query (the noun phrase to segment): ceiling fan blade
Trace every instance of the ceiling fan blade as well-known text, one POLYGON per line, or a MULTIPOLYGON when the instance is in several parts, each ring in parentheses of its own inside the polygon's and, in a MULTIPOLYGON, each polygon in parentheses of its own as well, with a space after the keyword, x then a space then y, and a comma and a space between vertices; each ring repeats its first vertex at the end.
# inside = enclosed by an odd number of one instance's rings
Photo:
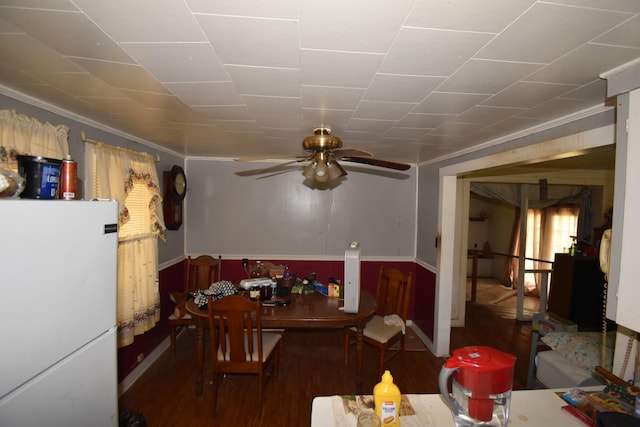
POLYGON ((278 164, 263 168, 247 170, 243 171, 236 172, 237 175, 242 176, 258 175, 260 174, 267 173, 278 170, 278 169, 288 165, 301 162, 306 160, 306 158, 302 158, 304 159, 295 160, 283 163, 278 163, 278 164))
POLYGON ((346 156, 341 158, 341 160, 346 161, 357 163, 366 164, 386 168, 398 170, 407 170, 411 167, 408 164, 400 163, 369 157, 346 156))
POLYGON ((310 156, 306 155, 299 155, 287 154, 285 155, 276 155, 254 156, 250 156, 244 157, 234 158, 234 161, 243 162, 247 162, 263 160, 286 159, 306 159, 310 156))
POLYGON ((373 156, 373 153, 363 150, 357 148, 349 147, 341 148, 326 150, 337 157, 354 156, 373 156))

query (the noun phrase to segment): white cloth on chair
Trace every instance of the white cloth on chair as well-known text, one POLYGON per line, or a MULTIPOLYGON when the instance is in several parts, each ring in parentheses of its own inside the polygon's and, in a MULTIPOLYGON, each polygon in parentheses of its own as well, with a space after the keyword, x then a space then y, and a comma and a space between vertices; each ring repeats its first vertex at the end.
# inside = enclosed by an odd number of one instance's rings
POLYGON ((397 326, 401 328, 403 335, 407 334, 406 333, 406 329, 405 324, 401 317, 397 314, 393 314, 391 315, 384 316, 384 324, 387 325, 397 326))

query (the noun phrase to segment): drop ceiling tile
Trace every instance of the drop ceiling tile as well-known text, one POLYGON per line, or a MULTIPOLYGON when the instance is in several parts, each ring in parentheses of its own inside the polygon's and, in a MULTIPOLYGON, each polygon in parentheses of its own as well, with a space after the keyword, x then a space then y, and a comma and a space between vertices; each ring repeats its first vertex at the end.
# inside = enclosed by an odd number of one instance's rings
POLYGON ((303 108, 302 127, 310 131, 317 127, 324 126, 330 128, 335 134, 341 134, 342 129, 346 128, 353 115, 353 111, 349 110, 317 109, 303 108))
POLYGON ((197 113, 202 115, 207 118, 215 120, 253 120, 253 117, 245 105, 226 105, 212 106, 209 105, 205 106, 192 106, 191 108, 197 113))
POLYGON ((119 98, 128 99, 127 95, 117 89, 114 89, 103 81, 86 72, 62 73, 58 72, 54 73, 50 73, 40 76, 43 80, 59 89, 68 93, 72 93, 76 96, 83 97, 90 97, 119 98))
POLYGON ((369 86, 371 80, 377 71, 384 57, 383 55, 358 53, 336 52, 303 49, 300 53, 302 74, 302 83, 306 85, 347 87, 356 88, 365 88, 369 86))
POLYGON ((434 76, 448 76, 471 57, 492 38, 493 34, 411 28, 401 28, 400 33, 389 51, 380 69, 383 73, 434 76))
POLYGON ((462 136, 467 135, 471 132, 478 129, 482 126, 480 125, 472 123, 446 122, 444 124, 435 129, 428 132, 428 134, 435 135, 439 135, 462 136))
POLYGON ((341 87, 313 86, 303 85, 301 89, 302 91, 302 106, 305 108, 326 109, 347 110, 354 111, 364 95, 366 90, 362 88, 347 88, 341 87))
MULTIPOLYGON (((373 133, 377 136, 385 132, 397 123, 397 121, 391 120, 377 120, 362 118, 352 118, 345 130, 345 135, 343 139, 346 139, 349 134, 356 132, 368 132, 373 133)), ((355 139, 355 134, 351 136, 355 139)))
POLYGON ((82 13, 74 12, 46 10, 0 8, 0 17, 12 23, 24 31, 28 32, 31 36, 63 55, 115 61, 126 63, 132 63, 131 59, 110 37, 101 30, 82 13))
POLYGON ((297 127, 301 127, 302 119, 301 114, 291 115, 287 114, 283 115, 277 114, 262 114, 252 114, 259 126, 289 128, 293 126, 297 127))
POLYGON ((414 103, 388 102, 363 100, 359 105, 354 114, 354 118, 367 119, 395 120, 399 120, 403 117, 417 105, 414 103))
POLYGON ((522 112, 525 109, 481 106, 474 106, 458 116, 455 120, 456 122, 473 123, 488 125, 495 123, 522 112))
POLYGON ((541 82, 562 83, 580 85, 585 84, 593 80, 594 76, 597 76, 619 65, 634 60, 640 56, 640 49, 601 45, 595 44, 587 44, 567 55, 550 65, 543 68, 529 76, 526 80, 541 82), (594 62, 593 58, 599 58, 594 62))
POLYGON ((443 123, 456 117, 454 114, 429 114, 409 113, 400 120, 399 121, 397 126, 402 127, 411 127, 431 129, 436 128, 443 123))
POLYGON ((481 1, 465 0, 417 0, 412 10, 404 25, 427 28, 497 33, 501 31, 535 2, 535 0, 485 0, 481 1))
MULTIPOLYGON (((172 94, 161 94, 150 92, 126 89, 119 89, 120 92, 139 103, 149 108, 156 108, 177 111, 184 110, 188 108, 181 100, 172 94)), ((177 117, 172 120, 177 121, 177 117)))
POLYGON ((526 82, 522 82, 516 84, 493 96, 482 102, 482 105, 487 106, 515 108, 530 108, 548 100, 562 95, 567 92, 575 88, 575 86, 567 85, 526 82))
POLYGON ((195 82, 191 83, 167 83, 166 87, 186 104, 190 106, 223 106, 221 105, 232 106, 245 105, 244 101, 237 91, 232 82, 195 82))
POLYGON ((618 0, 614 1, 606 0, 554 0, 554 3, 583 7, 598 9, 613 10, 615 11, 626 12, 640 13, 640 3, 636 0, 618 0))
POLYGON ((301 106, 301 99, 291 97, 287 98, 283 97, 255 96, 247 95, 242 95, 242 98, 251 112, 255 114, 265 114, 288 115, 292 115, 299 114, 301 106))
POLYGON ((589 100, 600 100, 604 101, 607 97, 607 79, 599 79, 576 89, 570 91, 562 95, 562 98, 578 99, 589 100))
POLYGON ((415 107, 412 113, 426 113, 449 114, 459 114, 465 111, 471 107, 487 98, 489 95, 475 94, 465 94, 453 93, 433 92, 425 100, 415 107))
POLYGON ((477 60, 472 59, 467 62, 442 84, 438 87, 438 91, 446 92, 494 94, 505 87, 520 80, 540 68, 539 64, 497 61, 477 60))
POLYGON ((239 65, 249 65, 288 68, 300 68, 298 23, 293 20, 272 20, 252 18, 242 18, 226 16, 204 15, 198 15, 197 18, 204 32, 224 64, 239 65))
POLYGON ((14 68, 13 68, 12 64, 2 61, 0 61, 0 81, 4 85, 11 87, 21 87, 29 85, 45 85, 45 83, 40 80, 33 77, 14 68))
POLYGON ((71 58, 71 60, 85 70, 91 73, 113 87, 126 89, 137 90, 169 94, 168 90, 164 87, 145 70, 141 67, 137 65, 98 60, 83 58, 71 58))
POLYGON ((419 102, 445 80, 443 77, 415 76, 384 74, 376 74, 364 97, 365 100, 384 101, 411 102, 419 102))
POLYGON ((300 88, 301 78, 299 69, 279 68, 254 67, 227 65, 226 69, 240 94, 247 94, 271 96, 296 97, 300 97, 300 88))
POLYGON ((607 32, 600 37, 596 38, 593 42, 611 45, 640 48, 640 16, 636 16, 628 21, 613 29, 607 32))
POLYGON ((73 0, 92 21, 106 32, 117 42, 173 42, 202 41, 206 40, 197 25, 194 17, 183 0, 163 0, 161 7, 156 0, 139 0, 135 1, 119 0, 102 1, 88 0, 73 0))
POLYGON ((158 80, 163 82, 212 81, 226 81, 230 80, 229 76, 212 47, 207 41, 197 43, 126 43, 120 44, 133 58, 158 80))
POLYGON ((397 34, 399 28, 405 20, 414 0, 352 0, 348 1, 340 0, 326 0, 321 2, 317 1, 300 1, 300 39, 302 48, 345 51, 358 52, 386 53, 397 34))
POLYGON ((557 98, 544 103, 519 115, 520 117, 546 120, 550 120, 559 117, 570 114, 573 112, 585 109, 594 105, 593 103, 589 103, 584 100, 563 98, 557 98))
POLYGON ((3 0, 2 5, 3 7, 12 6, 23 8, 43 9, 52 10, 56 10, 77 11, 78 9, 71 0, 3 0))
POLYGON ((243 0, 218 0, 214 1, 206 0, 185 0, 192 12, 199 13, 255 17, 294 19, 298 19, 298 0, 271 0, 267 1, 243 0))
POLYGON ((515 21, 476 55, 477 58, 492 59, 508 61, 550 63, 559 56, 569 52, 596 37, 611 26, 622 22, 630 16, 624 13, 573 7, 552 4, 536 3, 533 7, 515 21), (544 29, 540 27, 540 22, 544 22, 544 29), (566 30, 571 27, 571 31, 566 30))
POLYGON ((36 74, 58 72, 79 72, 83 69, 73 62, 66 58, 61 56, 49 47, 25 34, 0 34, 0 58, 9 63, 15 68, 24 72, 36 74), (24 52, 30 52, 26 56, 24 52))
POLYGON ((509 117, 509 118, 489 126, 486 129, 497 132, 501 134, 510 134, 521 131, 525 129, 531 128, 541 123, 542 120, 533 118, 515 117, 509 117))
POLYGON ((394 126, 386 131, 383 136, 384 138, 395 139, 403 139, 412 140, 417 139, 421 137, 427 133, 427 129, 423 128, 413 128, 394 126))

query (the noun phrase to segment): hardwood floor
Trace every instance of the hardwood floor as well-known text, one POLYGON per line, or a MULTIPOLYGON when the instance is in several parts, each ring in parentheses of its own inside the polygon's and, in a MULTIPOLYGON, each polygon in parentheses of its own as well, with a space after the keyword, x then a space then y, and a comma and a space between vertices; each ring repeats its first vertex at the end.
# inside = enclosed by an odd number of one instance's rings
MULTIPOLYGON (((212 415, 211 373, 205 370, 205 388, 202 398, 194 397, 195 367, 195 335, 193 331, 179 335, 175 357, 168 349, 161 357, 120 399, 120 407, 142 413, 149 427, 172 426, 306 426, 310 424, 311 404, 314 397, 320 395, 353 394, 355 390, 355 354, 352 350, 349 366, 343 366, 342 330, 304 331, 290 330, 285 333, 285 354, 276 372, 267 380, 264 391, 264 407, 261 417, 257 412, 257 377, 233 375, 221 380, 215 420, 212 415)), ((530 335, 530 323, 501 318, 480 304, 467 304, 467 328, 452 328, 451 349, 472 345, 487 345, 517 355, 513 389, 525 389, 530 335)), ((406 351, 389 361, 385 368, 390 370, 402 393, 438 393, 438 374, 445 359, 436 357, 427 351, 406 351)), ((364 391, 371 390, 378 381, 376 351, 370 346, 365 346, 364 363, 364 391)))

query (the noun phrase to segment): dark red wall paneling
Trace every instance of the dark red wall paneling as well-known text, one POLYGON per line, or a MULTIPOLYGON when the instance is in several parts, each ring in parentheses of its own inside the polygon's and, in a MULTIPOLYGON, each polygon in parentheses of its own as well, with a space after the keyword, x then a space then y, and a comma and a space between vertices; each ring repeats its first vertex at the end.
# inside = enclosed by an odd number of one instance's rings
MULTIPOLYGON (((412 295, 408 316, 431 340, 433 339, 435 290, 435 274, 413 262, 363 261, 361 265, 361 289, 371 293, 375 293, 379 270, 381 266, 403 270, 412 273, 413 278, 412 295)), ((119 383, 139 365, 138 357, 141 353, 145 357, 164 341, 169 335, 167 318, 173 310, 173 304, 169 299, 170 292, 182 290, 184 270, 184 263, 180 262, 159 271, 159 283, 161 306, 160 320, 155 327, 141 335, 135 337, 134 343, 118 350, 118 379, 119 383)), ((311 260, 307 261, 301 260, 290 261, 266 259, 262 261, 280 265, 288 265, 291 272, 301 278, 316 272, 316 280, 326 285, 331 277, 342 281, 344 273, 344 264, 342 260, 326 261, 311 260)), ((243 267, 241 260, 226 260, 222 259, 222 280, 228 280, 237 284, 249 274, 243 267)), ((258 260, 251 260, 252 264, 258 260)))

